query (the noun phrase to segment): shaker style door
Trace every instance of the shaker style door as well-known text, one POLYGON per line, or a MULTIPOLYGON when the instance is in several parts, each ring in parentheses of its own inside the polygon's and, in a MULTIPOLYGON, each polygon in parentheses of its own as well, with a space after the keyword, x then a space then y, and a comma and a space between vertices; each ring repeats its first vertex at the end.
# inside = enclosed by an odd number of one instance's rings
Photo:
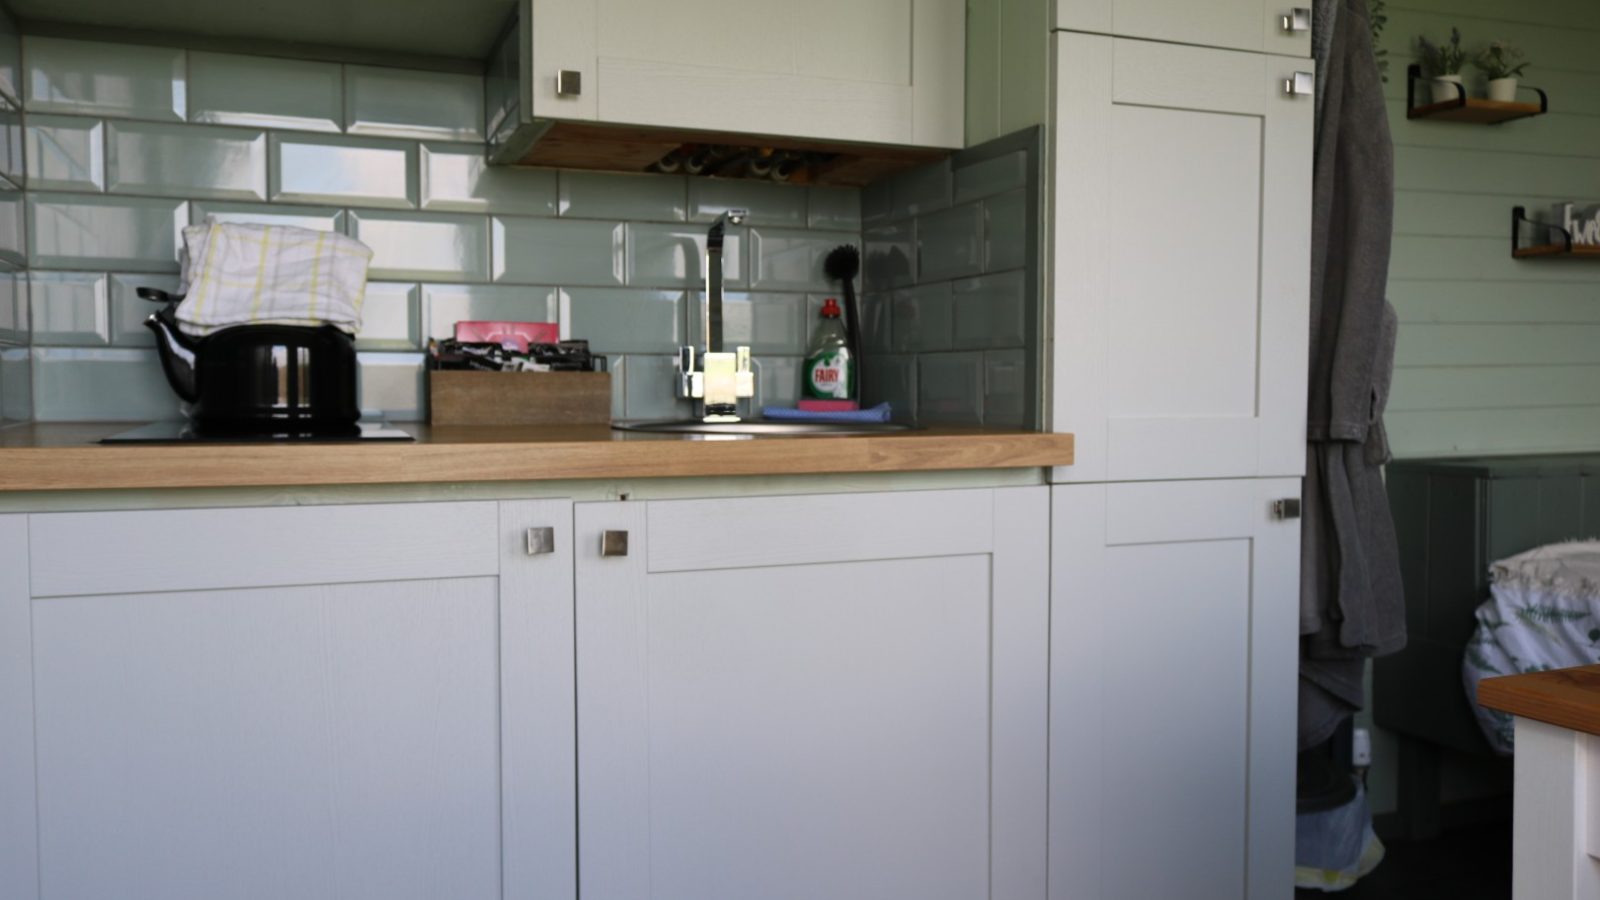
POLYGON ((645 897, 739 900, 1044 898, 1045 864, 1048 488, 577 504, 579 875, 585 900, 630 900, 645 897))
POLYGON ((1310 57, 1311 0, 1055 0, 1055 28, 1194 45, 1305 57, 1310 57))
POLYGON ((1298 624, 1298 522, 1273 518, 1272 500, 1300 495, 1298 479, 1264 479, 1067 485, 1052 489, 1050 889, 1052 900, 1087 898, 1226 898, 1280 900, 1293 894, 1298 624))
POLYGON ((728 132, 951 148, 963 146, 965 6, 960 0, 812 0, 743 0, 733 3, 698 0, 541 0, 531 5, 532 106, 534 117, 728 132), (557 75, 562 71, 579 73, 579 90, 557 93, 557 75))
POLYGON ((1286 88, 1308 60, 1060 32, 1053 36, 1058 79, 1053 136, 1054 196, 1054 352, 1052 428, 1077 437, 1077 464, 1055 470, 1057 482, 1300 475, 1304 464, 1309 298, 1312 99, 1309 83, 1286 88))

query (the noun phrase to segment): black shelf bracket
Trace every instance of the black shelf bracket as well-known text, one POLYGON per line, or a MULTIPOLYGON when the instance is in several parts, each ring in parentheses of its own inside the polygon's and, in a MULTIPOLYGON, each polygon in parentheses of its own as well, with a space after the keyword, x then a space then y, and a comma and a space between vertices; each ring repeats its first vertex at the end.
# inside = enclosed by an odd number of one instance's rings
POLYGON ((1511 223, 1511 248, 1514 256, 1518 250, 1525 249, 1521 243, 1522 225, 1526 224, 1536 228, 1548 230, 1553 236, 1558 235, 1560 240, 1553 242, 1562 246, 1564 253, 1571 253, 1573 248, 1571 234, 1565 229, 1557 225, 1533 220, 1527 217, 1525 207, 1519 205, 1513 208, 1511 223))

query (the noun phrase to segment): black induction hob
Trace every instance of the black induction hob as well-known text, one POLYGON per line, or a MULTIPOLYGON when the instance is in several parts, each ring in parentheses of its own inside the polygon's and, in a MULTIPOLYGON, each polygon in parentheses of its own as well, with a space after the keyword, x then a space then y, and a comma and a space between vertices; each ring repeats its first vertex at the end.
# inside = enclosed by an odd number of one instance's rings
POLYGON ((315 434, 301 432, 215 435, 196 433, 187 421, 162 421, 147 425, 101 439, 101 444, 148 443, 336 443, 407 442, 416 440, 411 434, 379 423, 358 423, 359 433, 345 435, 315 434))

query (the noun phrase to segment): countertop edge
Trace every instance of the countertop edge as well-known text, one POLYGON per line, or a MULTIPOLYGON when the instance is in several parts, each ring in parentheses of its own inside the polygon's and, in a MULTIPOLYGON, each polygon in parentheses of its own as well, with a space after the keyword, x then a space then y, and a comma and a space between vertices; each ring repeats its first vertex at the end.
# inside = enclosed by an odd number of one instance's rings
POLYGON ((1572 668, 1487 678, 1479 682, 1477 695, 1480 705, 1516 716, 1600 736, 1600 664, 1572 668))
POLYGON ((101 445, 92 443, 0 447, 0 492, 225 487, 313 486, 761 475, 834 474, 1069 466, 1073 458, 1073 435, 1034 432, 933 432, 913 434, 731 440, 503 440, 366 444, 255 444, 101 445))

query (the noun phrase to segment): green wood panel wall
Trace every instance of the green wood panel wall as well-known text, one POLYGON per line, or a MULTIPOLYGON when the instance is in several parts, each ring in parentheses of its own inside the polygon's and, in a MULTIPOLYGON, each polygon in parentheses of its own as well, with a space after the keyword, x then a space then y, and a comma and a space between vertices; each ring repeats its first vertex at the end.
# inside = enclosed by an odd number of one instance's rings
POLYGON ((1396 218, 1389 291, 1402 322, 1388 423, 1398 457, 1561 451, 1600 448, 1600 262, 1567 260, 1517 261, 1509 257, 1509 217, 1513 205, 1540 208, 1558 201, 1600 204, 1600 3, 1590 0, 1391 0, 1384 44, 1391 60, 1387 97, 1396 149, 1396 218), (1417 35, 1447 36, 1452 25, 1460 28, 1466 43, 1476 45, 1500 38, 1524 48, 1532 64, 1524 80, 1550 92, 1551 114, 1492 127, 1405 119, 1405 73, 1417 35))

